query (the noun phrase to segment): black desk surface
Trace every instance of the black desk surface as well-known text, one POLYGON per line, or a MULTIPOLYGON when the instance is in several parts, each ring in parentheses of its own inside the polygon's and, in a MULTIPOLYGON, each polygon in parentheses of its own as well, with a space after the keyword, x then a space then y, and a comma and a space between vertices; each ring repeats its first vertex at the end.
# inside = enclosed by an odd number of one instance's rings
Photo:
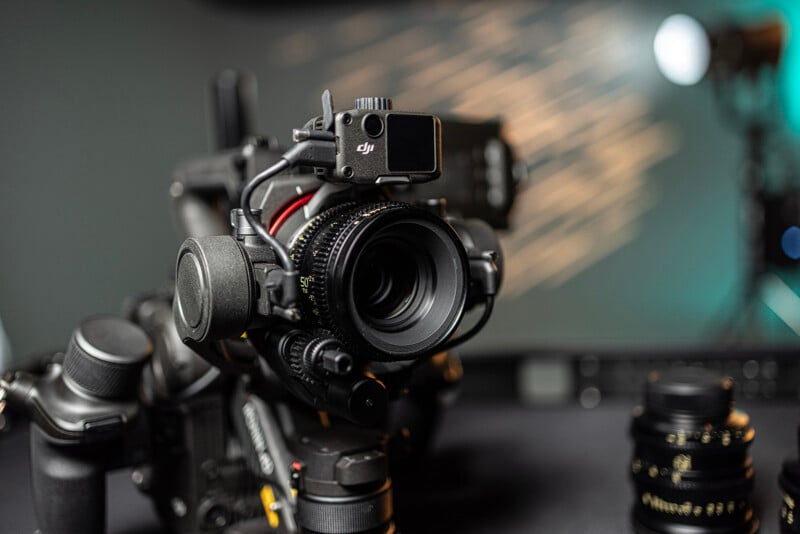
MULTIPOLYGON (((402 532, 517 533, 631 533, 628 518, 633 494, 627 478, 631 447, 627 434, 631 405, 612 404, 589 410, 574 407, 528 408, 510 402, 489 404, 461 401, 447 411, 432 453, 398 498, 397 516, 402 532)), ((761 519, 761 534, 777 534, 780 497, 776 481, 783 459, 797 454, 797 428, 800 421, 800 406, 796 403, 739 403, 739 407, 749 412, 757 434, 752 449, 757 481, 754 499, 761 519)), ((35 521, 31 502, 28 469, 27 433, 20 429, 0 437, 0 534, 22 534, 34 532, 35 521)), ((148 500, 134 489, 127 472, 110 475, 109 506, 109 534, 151 534, 162 533, 148 500)))

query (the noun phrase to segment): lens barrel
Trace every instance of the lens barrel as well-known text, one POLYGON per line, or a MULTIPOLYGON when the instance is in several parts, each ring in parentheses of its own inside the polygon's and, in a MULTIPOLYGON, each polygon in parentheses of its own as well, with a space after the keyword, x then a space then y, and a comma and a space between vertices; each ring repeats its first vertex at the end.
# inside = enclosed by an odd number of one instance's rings
POLYGON ((758 531, 759 523, 749 502, 755 479, 748 449, 755 435, 746 413, 731 409, 733 380, 699 369, 678 368, 663 373, 655 371, 649 375, 645 390, 645 407, 636 408, 630 432, 635 443, 631 472, 637 496, 633 511, 633 521, 636 533, 644 534, 750 534, 758 531))
MULTIPOLYGON (((800 519, 797 508, 800 501, 800 461, 796 458, 784 462, 779 479, 779 484, 782 494, 782 500, 780 512, 780 530, 782 534, 800 533, 800 519)), ((798 443, 800 446, 800 428, 798 428, 798 443)))
POLYGON ((782 492, 782 500, 780 512, 780 532, 783 534, 800 533, 800 518, 798 514, 797 506, 800 501, 800 461, 796 460, 792 460, 784 463, 779 479, 779 485, 782 492))
POLYGON ((331 331, 356 353, 367 355, 370 359, 386 361, 412 359, 423 355, 448 339, 462 318, 466 303, 469 267, 464 247, 455 231, 442 219, 422 209, 395 202, 377 202, 358 205, 341 205, 323 212, 302 229, 292 243, 292 255, 299 272, 306 317, 318 326, 331 331))

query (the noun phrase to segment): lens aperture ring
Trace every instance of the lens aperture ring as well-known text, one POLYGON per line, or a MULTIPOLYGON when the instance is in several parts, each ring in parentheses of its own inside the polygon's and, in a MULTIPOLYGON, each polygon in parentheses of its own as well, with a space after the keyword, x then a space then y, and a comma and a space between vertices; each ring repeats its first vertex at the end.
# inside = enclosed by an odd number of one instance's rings
POLYGON ((707 447, 665 447, 655 444, 637 441, 635 449, 635 457, 642 461, 661 466, 673 466, 681 458, 691 458, 690 469, 706 472, 728 471, 749 465, 748 448, 749 442, 732 442, 728 448, 707 447))
POLYGON ((646 417, 636 416, 630 430, 635 443, 666 450, 676 450, 705 451, 709 454, 714 454, 752 444, 755 434, 754 430, 749 423, 749 416, 738 410, 732 410, 724 425, 707 423, 701 427, 693 428, 675 428, 675 422, 654 420, 651 416, 646 417))
POLYGON ((303 296, 302 303, 306 311, 305 316, 313 322, 332 332, 335 337, 342 339, 342 333, 331 319, 327 295, 326 275, 325 271, 330 247, 330 237, 317 239, 319 232, 329 233, 340 225, 336 220, 332 220, 355 207, 355 203, 346 203, 324 211, 309 222, 301 231, 292 244, 291 255, 296 267, 300 273, 300 289, 303 296), (310 254, 312 261, 309 266, 307 258, 310 254))
POLYGON ((733 496, 740 495, 744 497, 753 490, 754 480, 752 462, 749 456, 739 465, 731 469, 717 470, 710 472, 691 469, 691 458, 687 455, 677 455, 672 467, 667 467, 636 457, 631 461, 631 472, 635 484, 660 491, 673 492, 680 495, 686 492, 703 491, 712 494, 723 494, 733 496))

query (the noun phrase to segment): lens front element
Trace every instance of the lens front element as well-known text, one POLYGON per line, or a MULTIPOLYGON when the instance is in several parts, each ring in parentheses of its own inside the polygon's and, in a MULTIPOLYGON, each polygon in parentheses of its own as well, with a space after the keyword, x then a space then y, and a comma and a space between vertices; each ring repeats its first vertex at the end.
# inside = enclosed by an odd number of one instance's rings
POLYGON ((425 315, 431 304, 432 287, 435 283, 435 267, 427 252, 400 236, 384 236, 368 244, 356 263, 353 292, 355 308, 363 322, 376 329, 389 332, 403 330, 425 315))

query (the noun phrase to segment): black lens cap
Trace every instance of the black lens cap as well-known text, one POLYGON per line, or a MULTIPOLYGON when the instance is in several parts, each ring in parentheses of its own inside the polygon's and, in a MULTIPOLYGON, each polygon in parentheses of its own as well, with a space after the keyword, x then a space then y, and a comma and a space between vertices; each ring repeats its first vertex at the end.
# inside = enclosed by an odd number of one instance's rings
POLYGON ((648 377, 645 389, 645 402, 647 412, 669 416, 681 415, 694 418, 723 419, 729 415, 731 407, 733 382, 731 378, 721 376, 705 369, 680 367, 664 371, 653 371, 648 377))

